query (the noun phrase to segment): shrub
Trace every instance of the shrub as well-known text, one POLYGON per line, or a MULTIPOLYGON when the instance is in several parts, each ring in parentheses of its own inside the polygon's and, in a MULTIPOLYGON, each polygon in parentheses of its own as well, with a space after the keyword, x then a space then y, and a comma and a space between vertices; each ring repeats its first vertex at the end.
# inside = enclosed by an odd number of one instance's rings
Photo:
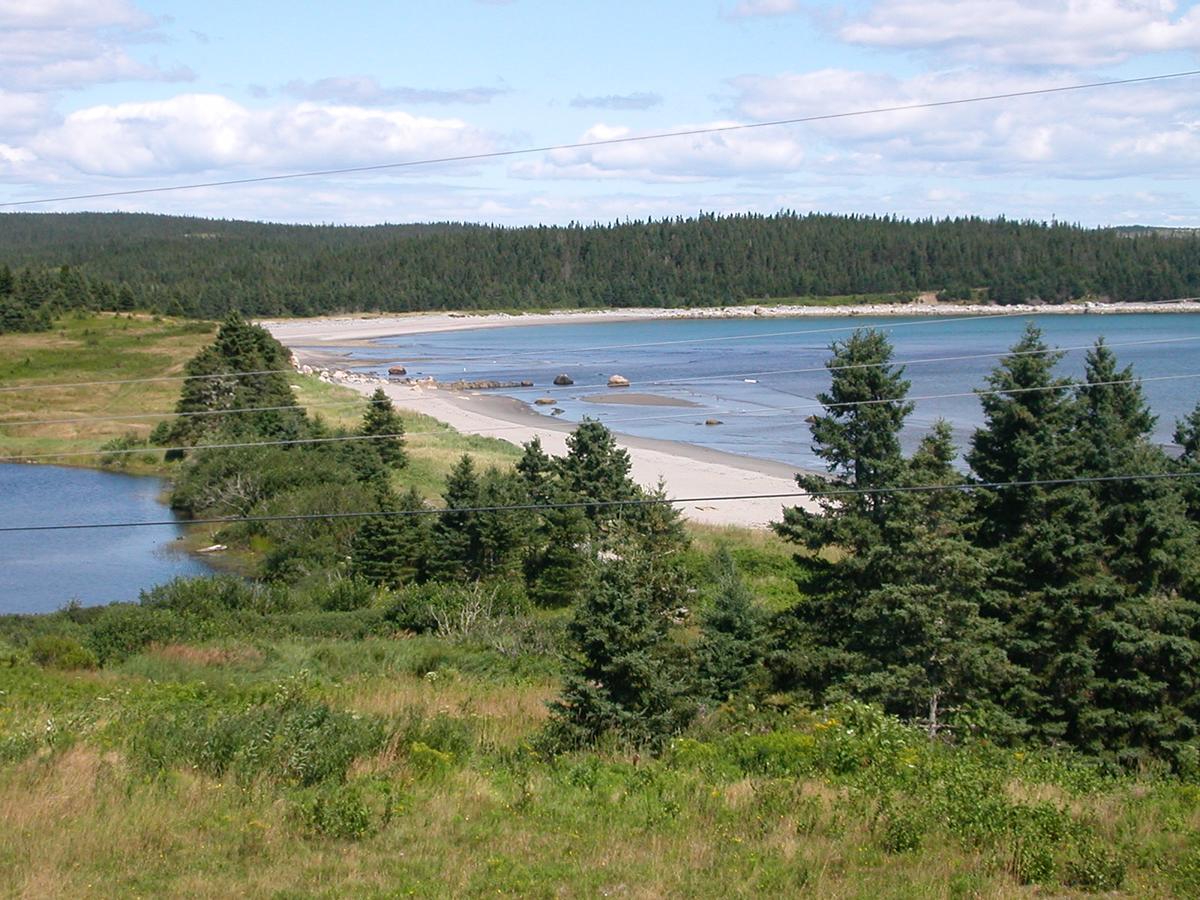
POLYGON ((386 615, 397 627, 420 633, 436 633, 442 636, 471 637, 491 626, 497 617, 528 612, 529 603, 523 591, 501 584, 474 583, 465 585, 432 582, 427 584, 407 586, 391 595, 386 615))
POLYGON ((124 604, 115 604, 104 609, 91 630, 88 639, 88 644, 102 665, 123 660, 153 643, 167 643, 181 640, 189 636, 186 621, 168 609, 154 609, 124 604))
POLYGON ((370 607, 374 599, 375 589, 368 581, 358 578, 336 578, 316 589, 312 593, 313 602, 321 609, 325 611, 348 612, 370 607))
POLYGON ((359 840, 372 834, 375 828, 371 811, 357 786, 323 785, 304 796, 297 806, 299 818, 305 830, 316 836, 345 840, 359 840))
POLYGON ((33 638, 29 645, 29 653, 34 662, 44 667, 68 670, 88 669, 95 668, 98 663, 96 655, 74 638, 59 634, 45 634, 33 638))
POLYGON ((1093 891, 1113 891, 1120 888, 1125 879, 1126 867, 1125 861, 1119 852, 1106 846, 1092 837, 1080 842, 1071 858, 1065 863, 1063 880, 1066 885, 1093 891))

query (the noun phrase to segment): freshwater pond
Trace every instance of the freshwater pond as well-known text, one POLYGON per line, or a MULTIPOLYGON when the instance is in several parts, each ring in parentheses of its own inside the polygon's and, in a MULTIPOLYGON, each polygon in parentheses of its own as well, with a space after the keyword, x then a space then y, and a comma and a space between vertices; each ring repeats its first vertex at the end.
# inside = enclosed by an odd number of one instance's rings
MULTIPOLYGON (((177 539, 184 533, 181 526, 29 532, 0 532, 0 614, 51 612, 74 600, 84 605, 136 600, 140 591, 176 577, 210 574, 212 570, 198 559, 183 552, 177 539)), ((73 468, 11 464, 0 464, 0 527, 101 522, 164 521, 174 517, 159 498, 165 486, 160 479, 73 468)))

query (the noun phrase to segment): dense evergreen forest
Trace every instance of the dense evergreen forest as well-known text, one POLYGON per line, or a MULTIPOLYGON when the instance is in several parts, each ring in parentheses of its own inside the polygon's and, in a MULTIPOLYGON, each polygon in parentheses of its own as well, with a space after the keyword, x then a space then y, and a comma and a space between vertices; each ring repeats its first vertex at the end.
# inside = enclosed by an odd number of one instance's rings
MULTIPOLYGON (((504 228, 456 223, 362 227, 286 225, 135 214, 7 214, 0 217, 0 263, 29 278, 66 267, 89 280, 123 285, 142 307, 172 313, 217 319, 234 310, 253 315, 307 315, 355 311, 577 307, 702 306, 796 297, 937 291, 949 298, 1011 303, 1035 299, 1052 303, 1087 297, 1114 300, 1156 300, 1200 294, 1200 234, 1149 229, 1087 229, 1071 225, 970 218, 910 221, 889 217, 784 214, 736 215, 584 226, 504 228)), ((58 307, 69 306, 58 291, 58 307)))

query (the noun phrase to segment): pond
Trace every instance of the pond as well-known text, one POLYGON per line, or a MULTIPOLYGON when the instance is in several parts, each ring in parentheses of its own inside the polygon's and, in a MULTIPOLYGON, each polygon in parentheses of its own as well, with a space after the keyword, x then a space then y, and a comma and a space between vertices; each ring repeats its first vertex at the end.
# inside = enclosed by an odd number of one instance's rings
MULTIPOLYGON (((163 526, 28 532, 0 532, 0 614, 51 612, 72 601, 90 605, 137 599, 139 591, 179 576, 210 575, 211 569, 198 559, 183 552, 177 539, 183 534, 182 526, 163 526)), ((165 521, 174 517, 159 499, 165 485, 160 479, 65 467, 0 464, 0 527, 13 527, 101 522, 165 521)))

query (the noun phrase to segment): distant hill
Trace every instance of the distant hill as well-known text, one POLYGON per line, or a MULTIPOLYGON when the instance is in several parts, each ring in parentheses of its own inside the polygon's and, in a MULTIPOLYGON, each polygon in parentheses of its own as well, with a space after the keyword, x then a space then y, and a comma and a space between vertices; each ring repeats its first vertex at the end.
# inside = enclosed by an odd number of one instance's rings
POLYGON ((1119 300, 1152 300, 1200 294, 1200 235, 1156 228, 1087 229, 1070 225, 971 218, 911 221, 888 217, 779 214, 719 216, 581 226, 504 228, 460 223, 372 226, 303 226, 137 214, 8 214, 0 215, 0 262, 15 269, 69 266, 89 278, 128 286, 141 305, 212 318, 234 309, 256 315, 448 309, 715 305, 806 296, 931 291, 965 297, 983 287, 992 302, 1008 303, 1038 298, 1051 303, 1086 297, 1119 300))

